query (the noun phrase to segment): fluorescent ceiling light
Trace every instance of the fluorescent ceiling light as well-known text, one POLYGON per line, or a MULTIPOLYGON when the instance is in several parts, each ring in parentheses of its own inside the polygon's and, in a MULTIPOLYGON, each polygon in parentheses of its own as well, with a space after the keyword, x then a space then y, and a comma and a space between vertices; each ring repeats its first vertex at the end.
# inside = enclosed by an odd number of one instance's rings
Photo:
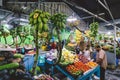
POLYGON ((110 35, 113 33, 109 32, 106 34, 110 35))
POLYGON ((77 20, 78 19, 74 17, 72 18, 68 18, 67 21, 69 22, 73 22, 77 20))

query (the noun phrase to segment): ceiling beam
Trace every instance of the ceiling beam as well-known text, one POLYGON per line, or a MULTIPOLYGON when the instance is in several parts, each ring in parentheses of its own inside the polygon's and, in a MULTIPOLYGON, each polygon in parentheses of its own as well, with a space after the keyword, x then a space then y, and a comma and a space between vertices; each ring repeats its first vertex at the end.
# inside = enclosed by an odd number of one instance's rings
POLYGON ((108 24, 112 25, 114 27, 120 28, 115 25, 116 24, 111 23, 108 21, 104 19, 93 13, 82 7, 74 5, 69 2, 65 0, 62 0, 67 4, 68 4, 72 6, 85 12, 101 20, 102 21, 107 23, 108 24))

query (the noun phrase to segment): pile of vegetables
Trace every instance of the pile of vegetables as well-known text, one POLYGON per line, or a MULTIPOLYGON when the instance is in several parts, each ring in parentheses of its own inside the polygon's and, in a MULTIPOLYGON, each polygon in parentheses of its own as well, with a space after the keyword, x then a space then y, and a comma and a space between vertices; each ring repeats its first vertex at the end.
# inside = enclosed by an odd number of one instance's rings
POLYGON ((59 64, 62 64, 60 65, 65 66, 69 64, 72 64, 76 59, 77 58, 75 54, 74 54, 70 51, 64 48, 62 51, 62 56, 59 64))
POLYGON ((74 64, 68 65, 66 68, 66 69, 70 74, 75 75, 76 75, 76 76, 81 74, 91 69, 88 65, 85 64, 80 61, 76 61, 78 62, 74 62, 74 64))
POLYGON ((82 72, 82 71, 77 68, 73 65, 70 65, 66 67, 66 70, 71 74, 77 76, 83 73, 82 72))
POLYGON ((92 69, 90 67, 84 64, 80 61, 76 62, 75 61, 74 65, 76 68, 84 72, 89 71, 87 70, 92 69))
POLYGON ((20 54, 14 54, 10 51, 0 51, 0 73, 1 77, 0 75, 0 80, 34 80, 32 76, 31 76, 29 72, 28 74, 25 70, 25 66, 24 68, 22 60, 24 56, 20 54))
POLYGON ((91 68, 93 68, 97 66, 98 64, 94 62, 91 61, 85 64, 87 65, 91 68))

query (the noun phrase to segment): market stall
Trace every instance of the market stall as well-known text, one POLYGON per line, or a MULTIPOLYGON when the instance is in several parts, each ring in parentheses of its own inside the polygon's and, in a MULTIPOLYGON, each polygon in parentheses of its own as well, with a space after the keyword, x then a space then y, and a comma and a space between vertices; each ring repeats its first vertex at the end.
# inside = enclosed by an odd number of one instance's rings
MULTIPOLYGON (((95 46, 99 44, 105 52, 107 56, 107 60, 108 64, 111 64, 116 66, 116 61, 118 60, 120 52, 119 45, 117 48, 114 40, 116 38, 116 34, 112 35, 112 39, 107 40, 100 32, 99 30, 100 26, 99 22, 97 18, 113 26, 115 26, 114 30, 116 31, 116 26, 100 17, 81 7, 76 6, 68 1, 66 0, 62 0, 65 2, 61 4, 59 4, 54 2, 54 4, 50 3, 46 6, 47 3, 43 2, 43 3, 39 2, 39 3, 36 2, 33 10, 28 10, 29 14, 26 18, 28 19, 22 19, 24 14, 22 14, 18 13, 23 11, 19 11, 16 16, 16 13, 12 14, 12 19, 7 18, 10 20, 4 19, 6 20, 5 24, 0 25, 0 75, 4 75, 2 76, 4 77, 0 76, 0 80, 52 80, 56 80, 56 74, 59 73, 65 76, 65 78, 69 78, 71 80, 89 80, 94 78, 94 76, 97 76, 98 80, 100 79, 100 66, 98 62, 96 62, 96 53, 95 46), (68 6, 72 6, 91 15, 92 15, 93 19, 91 19, 90 23, 86 23, 68 6), (62 8, 66 9, 62 13, 62 8), (11 28, 7 27, 9 26, 13 26, 11 28), (69 16, 65 15, 67 14, 71 15, 69 16), (13 18, 16 17, 17 15, 17 18, 13 18), (43 5, 42 7, 40 6, 43 5), (114 35, 114 39, 113 38, 114 35)), ((15 4, 21 6, 23 5, 19 3, 18 3, 15 4)), ((28 3, 28 4, 30 8, 32 3, 28 3)), ((5 22, 1 20, 2 23, 5 22)), ((27 5, 27 2, 24 4, 27 5)), ((24 7, 21 8, 25 8, 25 5, 24 7)), ((61 75, 58 76, 61 77, 61 75)))

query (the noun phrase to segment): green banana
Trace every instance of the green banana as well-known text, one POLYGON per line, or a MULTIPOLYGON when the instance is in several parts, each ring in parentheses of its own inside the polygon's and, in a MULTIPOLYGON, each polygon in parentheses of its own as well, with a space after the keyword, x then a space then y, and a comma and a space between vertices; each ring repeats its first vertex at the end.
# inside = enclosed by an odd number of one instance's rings
POLYGON ((43 18, 42 21, 42 22, 46 24, 47 22, 48 24, 48 19, 47 18, 43 18))
POLYGON ((33 23, 33 19, 31 18, 29 18, 29 23, 32 24, 33 23))
POLYGON ((39 30, 42 30, 43 26, 43 23, 41 23, 43 22, 39 23, 39 30))
POLYGON ((48 24, 43 24, 43 31, 46 31, 44 32, 48 31, 48 24))
POLYGON ((42 21, 40 17, 38 17, 38 22, 41 23, 42 21))
MULTIPOLYGON (((48 24, 47 24, 49 20, 51 15, 49 14, 51 13, 45 12, 41 10, 35 9, 37 10, 34 10, 31 14, 30 12, 29 19, 29 25, 30 23, 33 27, 34 26, 35 31, 37 26, 39 30, 39 33, 45 32, 49 30, 48 24), (36 13, 37 13, 37 14, 36 15, 36 13)), ((54 17, 52 18, 54 19, 54 17)), ((57 19, 56 18, 56 20, 57 20, 57 19)), ((56 21, 54 21, 54 22, 55 22, 56 21)))
POLYGON ((34 19, 33 25, 34 24, 38 23, 37 22, 37 19, 34 19))
POLYGON ((30 13, 30 16, 28 17, 33 18, 34 12, 30 13))

